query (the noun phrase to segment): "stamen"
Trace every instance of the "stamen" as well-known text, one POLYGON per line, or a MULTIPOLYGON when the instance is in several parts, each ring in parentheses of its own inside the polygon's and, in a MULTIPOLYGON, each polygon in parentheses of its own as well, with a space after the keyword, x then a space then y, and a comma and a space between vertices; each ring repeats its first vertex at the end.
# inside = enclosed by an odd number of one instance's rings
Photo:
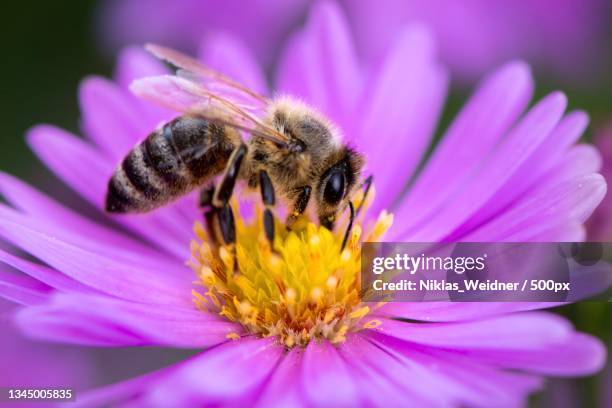
MULTIPOLYGON (((290 232, 281 224, 276 225, 276 235, 273 251, 265 237, 261 217, 251 222, 246 222, 239 214, 236 218, 237 239, 235 245, 218 247, 211 245, 205 228, 198 222, 194 227, 195 238, 191 245, 192 258, 188 263, 194 271, 197 278, 196 285, 201 288, 192 291, 196 307, 207 312, 216 313, 242 325, 246 332, 264 337, 274 336, 287 347, 304 346, 313 339, 326 339, 333 343, 343 342, 349 332, 375 327, 381 324, 379 320, 371 319, 364 323, 364 319, 371 313, 372 305, 361 304, 360 254, 360 240, 363 235, 369 240, 379 240, 392 223, 392 216, 384 211, 376 222, 364 235, 361 224, 355 223, 345 248, 340 252, 343 238, 341 227, 335 233, 308 221, 294 223, 290 232)), ((239 333, 229 333, 226 338, 234 340, 240 338, 239 333)))

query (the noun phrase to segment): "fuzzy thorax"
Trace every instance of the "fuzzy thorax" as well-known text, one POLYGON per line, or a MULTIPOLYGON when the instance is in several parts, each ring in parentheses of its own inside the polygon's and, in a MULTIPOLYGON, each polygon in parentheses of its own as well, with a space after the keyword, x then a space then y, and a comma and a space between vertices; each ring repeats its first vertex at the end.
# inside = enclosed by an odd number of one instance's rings
MULTIPOLYGON (((273 251, 265 238, 261 218, 247 223, 238 215, 237 220, 237 244, 231 247, 226 246, 216 247, 210 244, 209 238, 199 222, 195 224, 196 239, 191 244, 192 258, 189 263, 198 278, 196 284, 201 288, 193 291, 196 305, 199 309, 218 314, 243 326, 246 332, 264 337, 274 336, 287 347, 304 346, 312 339, 326 339, 334 344, 345 340, 347 333, 378 324, 369 314, 372 307, 362 303, 360 297, 361 286, 360 269, 361 241, 378 241, 392 223, 392 216, 384 211, 372 227, 365 234, 360 223, 356 224, 345 249, 341 252, 342 232, 331 232, 304 219, 301 228, 288 231, 278 222, 276 226, 277 232, 273 251)), ((238 334, 230 334, 228 338, 238 338, 238 334)))

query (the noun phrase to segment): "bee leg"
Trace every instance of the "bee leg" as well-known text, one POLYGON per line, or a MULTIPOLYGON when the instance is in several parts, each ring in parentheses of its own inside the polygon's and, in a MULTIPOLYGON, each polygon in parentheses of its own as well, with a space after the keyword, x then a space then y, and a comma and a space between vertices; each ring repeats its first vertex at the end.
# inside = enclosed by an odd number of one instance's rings
POLYGON ((212 184, 208 186, 201 189, 199 197, 199 207, 205 211, 203 212, 206 230, 210 238, 215 241, 216 244, 220 244, 216 233, 215 232, 214 221, 217 214, 217 210, 212 205, 212 198, 216 187, 212 184))
POLYGON ((241 165, 247 153, 247 145, 242 144, 232 152, 220 181, 215 190, 212 200, 212 205, 215 207, 220 208, 226 205, 229 201, 232 195, 235 184, 238 177, 241 165))
POLYGON ((353 225, 356 214, 356 212, 352 202, 350 200, 348 204, 348 205, 350 212, 349 220, 343 239, 341 247, 341 251, 343 251, 348 241, 353 225))
POLYGON ((261 192, 262 200, 265 206, 263 218, 265 233, 271 247, 273 248, 275 232, 274 217, 271 207, 275 205, 275 194, 272 182, 269 176, 265 170, 261 170, 259 173, 259 181, 261 192))
POLYGON ((300 215, 304 213, 308 204, 312 190, 310 186, 303 186, 299 191, 294 202, 292 209, 289 214, 286 221, 286 225, 288 229, 291 229, 292 224, 293 225, 300 215))
POLYGON ((227 245, 235 243, 236 238, 234 217, 232 209, 229 203, 239 173, 240 167, 246 155, 247 151, 246 145, 242 144, 232 152, 220 181, 214 190, 212 196, 207 192, 202 192, 200 199, 204 202, 210 198, 210 205, 212 209, 211 221, 216 216, 221 237, 223 242, 227 245))
POLYGON ((373 175, 369 175, 364 181, 362 185, 362 188, 364 188, 363 198, 356 210, 355 212, 355 216, 357 216, 360 212, 364 205, 367 199, 368 194, 370 191, 372 185, 373 179, 373 175))
POLYGON ((198 204, 200 208, 205 208, 211 206, 212 206, 212 201, 215 189, 215 188, 214 184, 210 184, 200 190, 199 200, 198 204))

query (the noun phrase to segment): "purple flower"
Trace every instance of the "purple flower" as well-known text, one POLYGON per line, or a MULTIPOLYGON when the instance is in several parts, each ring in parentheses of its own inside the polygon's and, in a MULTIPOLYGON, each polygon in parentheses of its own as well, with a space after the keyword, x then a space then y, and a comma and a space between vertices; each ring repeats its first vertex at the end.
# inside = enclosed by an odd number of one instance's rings
POLYGON ((260 60, 268 62, 273 58, 285 35, 299 20, 304 15, 308 0, 263 0, 243 2, 230 1, 224 2, 204 0, 110 0, 101 3, 100 24, 101 38, 107 48, 116 49, 126 45, 155 41, 184 49, 195 51, 203 39, 219 32, 229 32, 239 37, 260 60))
POLYGON ((539 0, 524 2, 509 0, 496 1, 478 0, 451 2, 440 0, 374 0, 356 1, 344 0, 345 5, 356 34, 356 41, 364 56, 374 59, 381 57, 405 24, 418 22, 429 25, 440 44, 441 61, 449 65, 454 75, 472 80, 510 58, 523 58, 534 63, 538 69, 571 80, 579 79, 586 81, 594 73, 603 74, 598 69, 608 54, 607 38, 608 6, 603 0, 574 1, 570 0, 539 0))
MULTIPOLYGON (((381 60, 405 24, 421 23, 431 29, 440 45, 441 62, 450 67, 453 76, 472 81, 510 59, 521 58, 532 62, 539 71, 551 73, 561 78, 586 82, 596 74, 604 74, 601 69, 607 58, 607 30, 609 7, 603 0, 535 0, 528 3, 509 0, 494 1, 476 0, 449 3, 443 0, 371 0, 357 1, 345 0, 340 2, 346 10, 356 38, 357 49, 370 63, 381 60)), ((214 31, 230 32, 240 37, 261 61, 269 63, 285 35, 299 22, 307 7, 316 2, 305 0, 280 1, 276 0, 252 1, 245 3, 187 0, 125 0, 104 2, 100 21, 103 31, 101 38, 115 50, 121 45, 154 41, 193 50, 205 36, 214 31)))
MULTIPOLYGON (((50 341, 111 347, 156 346, 204 349, 200 354, 173 366, 80 396, 81 405, 105 405, 127 401, 140 406, 226 405, 297 406, 385 406, 403 404, 470 406, 517 405, 543 385, 543 377, 591 375, 605 363, 605 348, 596 338, 575 331, 565 318, 537 310, 551 305, 532 303, 396 303, 369 305, 358 302, 359 237, 412 241, 464 240, 473 241, 583 240, 583 224, 605 194, 606 183, 598 173, 598 153, 592 146, 575 144, 588 122, 584 112, 565 112, 566 98, 556 91, 529 108, 533 85, 528 67, 520 62, 511 62, 486 77, 447 130, 422 170, 420 164, 436 127, 445 96, 448 75, 437 59, 430 35, 421 27, 408 27, 399 34, 378 70, 366 71, 356 55, 346 21, 335 5, 323 2, 313 9, 305 28, 290 40, 279 66, 275 91, 301 97, 335 120, 349 140, 368 156, 368 168, 376 177, 376 198, 369 210, 370 217, 356 225, 347 250, 339 252, 341 235, 310 224, 299 235, 280 230, 275 257, 266 246, 260 222, 238 219, 238 272, 222 250, 213 250, 198 223, 193 236, 192 223, 200 218, 192 195, 148 215, 107 218, 103 224, 75 212, 7 174, 0 177, 0 191, 12 207, 0 205, 0 236, 37 260, 0 253, 2 261, 25 273, 16 284, 3 286, 2 296, 18 298, 24 306, 14 318, 25 334, 50 341), (197 281, 184 263, 188 258, 197 281)), ((140 101, 127 90, 132 79, 165 73, 164 67, 137 48, 126 49, 120 56, 116 82, 90 77, 81 85, 80 96, 85 141, 47 124, 31 129, 27 139, 36 153, 55 174, 102 213, 107 182, 118 160, 153 128, 176 114, 140 101)), ((203 60, 255 88, 266 89, 261 73, 247 49, 236 39, 222 37, 204 47, 203 60)), ((2 273, 0 282, 12 281, 2 273)))
MULTIPOLYGON (((595 241, 610 241, 612 238, 612 197, 607 194, 590 219, 587 225, 589 239, 595 241)), ((595 139, 595 143, 598 149, 601 153, 602 159, 601 172, 608 180, 612 175, 612 122, 611 122, 596 131, 595 139)))
MULTIPOLYGON (((58 387, 71 388, 76 391, 80 391, 90 386, 95 381, 97 374, 90 355, 84 349, 37 342, 23 337, 13 326, 13 322, 10 320, 16 306, 0 298, 0 325, 2 329, 0 333, 0 361, 2 361, 2 368, 0 372, 0 387, 10 387, 21 388, 36 387, 41 388, 58 387)), ((3 278, 0 284, 4 286, 7 282, 3 278)), ((14 406, 20 406, 24 403, 15 403, 14 406)), ((20 279, 15 275, 14 280, 20 279)), ((6 406, 6 402, 3 402, 2 406, 6 406)))

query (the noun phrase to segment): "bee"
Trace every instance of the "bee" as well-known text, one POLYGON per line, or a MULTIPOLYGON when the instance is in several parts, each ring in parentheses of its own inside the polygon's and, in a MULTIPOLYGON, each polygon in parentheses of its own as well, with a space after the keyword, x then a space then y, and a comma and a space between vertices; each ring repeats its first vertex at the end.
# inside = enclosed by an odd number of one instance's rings
POLYGON ((259 189, 265 209, 263 214, 265 234, 270 241, 274 241, 274 216, 272 210, 278 195, 289 204, 289 211, 286 222, 289 229, 313 200, 320 224, 331 230, 339 215, 349 207, 350 216, 342 248, 346 243, 356 212, 351 199, 358 188, 365 187, 367 195, 371 182, 371 177, 362 183, 361 174, 365 157, 344 143, 337 128, 323 115, 305 104, 290 97, 267 98, 225 76, 174 50, 156 45, 148 45, 147 49, 155 56, 178 68, 176 74, 144 78, 133 82, 132 89, 136 94, 182 114, 155 130, 131 150, 115 170, 108 184, 105 207, 110 213, 133 213, 148 212, 200 188, 200 205, 208 210, 205 214, 208 225, 213 225, 217 239, 231 245, 236 240, 234 217, 229 203, 237 180, 244 180, 251 189, 259 189), (216 187, 209 184, 218 177, 216 187))

